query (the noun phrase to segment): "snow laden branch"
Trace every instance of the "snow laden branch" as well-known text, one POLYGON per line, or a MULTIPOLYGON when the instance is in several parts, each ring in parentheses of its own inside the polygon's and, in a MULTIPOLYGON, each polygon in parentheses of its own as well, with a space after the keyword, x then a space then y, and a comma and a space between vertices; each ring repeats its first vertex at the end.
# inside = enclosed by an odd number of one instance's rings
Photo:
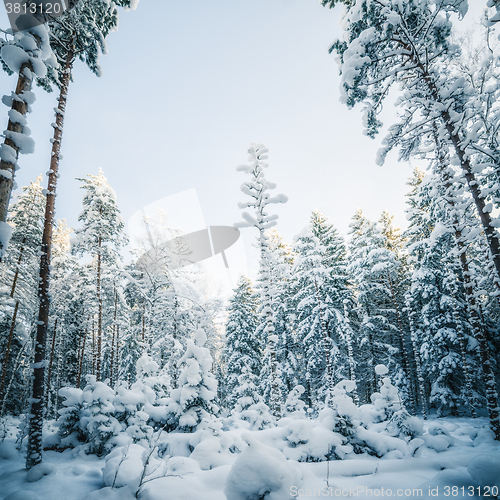
POLYGON ((15 91, 2 97, 2 102, 10 108, 8 114, 9 119, 7 129, 3 132, 4 142, 0 146, 0 260, 2 259, 9 242, 11 232, 7 222, 7 213, 11 197, 11 193, 15 186, 14 180, 19 154, 33 154, 35 145, 30 130, 27 125, 26 115, 31 111, 31 106, 35 101, 35 96, 31 89, 34 78, 43 78, 47 73, 47 67, 58 66, 50 47, 47 26, 41 25, 26 31, 16 33, 10 41, 0 41, 0 60, 5 71, 10 75, 17 73, 18 77, 15 91))

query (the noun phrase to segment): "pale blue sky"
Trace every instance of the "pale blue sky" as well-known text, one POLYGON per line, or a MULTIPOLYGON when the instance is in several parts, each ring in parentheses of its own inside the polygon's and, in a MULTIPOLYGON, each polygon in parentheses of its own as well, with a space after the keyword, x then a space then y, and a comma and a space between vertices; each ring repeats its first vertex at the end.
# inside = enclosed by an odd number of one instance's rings
MULTIPOLYGON (((238 188, 246 177, 234 168, 246 160, 246 150, 251 141, 264 142, 270 149, 268 179, 278 184, 278 191, 290 196, 288 205, 278 207, 278 229, 289 241, 307 223, 311 210, 318 207, 345 235, 352 213, 360 206, 370 218, 377 218, 384 208, 395 214, 398 225, 405 225, 405 183, 411 172, 411 165, 398 163, 392 154, 383 168, 373 162, 382 137, 372 140, 362 135, 360 110, 350 110, 339 103, 339 78, 335 56, 328 54, 328 48, 340 33, 338 21, 342 9, 327 10, 316 0, 189 1, 141 0, 136 11, 121 13, 119 30, 108 38, 109 54, 101 58, 103 77, 97 78, 78 61, 74 73, 75 80, 70 87, 63 141, 57 205, 57 216, 76 228, 82 195, 75 178, 97 173, 100 166, 115 190, 125 220, 144 206, 160 198, 193 188, 197 191, 207 224, 230 225, 241 217, 236 204, 245 198, 238 188)), ((36 145, 35 155, 21 157, 17 181, 22 186, 48 170, 55 94, 47 94, 39 88, 29 123, 36 145)), ((10 94, 16 79, 0 75, 0 93, 10 94)), ((388 124, 395 111, 387 105, 383 117, 388 124)), ((2 9, 0 24, 7 27, 7 17, 2 9)), ((245 241, 256 235, 248 228, 245 241)), ((5 126, 7 122, 7 108, 3 108, 5 126)))

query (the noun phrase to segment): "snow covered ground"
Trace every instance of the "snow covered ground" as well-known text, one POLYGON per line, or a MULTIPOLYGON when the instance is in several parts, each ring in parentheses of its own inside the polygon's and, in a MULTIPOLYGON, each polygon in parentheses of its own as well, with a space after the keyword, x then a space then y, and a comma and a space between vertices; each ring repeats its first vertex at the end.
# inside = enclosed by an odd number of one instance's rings
MULTIPOLYGON (((348 455, 346 459, 312 463, 287 460, 278 445, 283 426, 257 431, 230 429, 217 438, 230 440, 244 451, 240 453, 221 454, 217 465, 215 444, 207 445, 204 452, 200 447, 190 457, 176 456, 150 462, 155 471, 144 480, 137 497, 143 500, 259 500, 282 500, 292 498, 364 498, 384 497, 405 498, 494 498, 500 486, 500 443, 492 441, 486 418, 432 418, 424 423, 424 435, 407 444, 407 449, 385 454, 383 458, 366 455, 348 455), (207 461, 215 464, 212 469, 207 470, 207 461), (261 487, 265 497, 255 493, 261 487)), ((131 499, 135 497, 142 472, 143 447, 131 445, 125 458, 118 447, 103 459, 74 450, 45 452, 44 463, 27 472, 24 466, 24 455, 17 451, 15 444, 18 420, 10 419, 8 436, 0 446, 0 498, 7 500, 33 500, 40 499, 63 500, 131 499)))

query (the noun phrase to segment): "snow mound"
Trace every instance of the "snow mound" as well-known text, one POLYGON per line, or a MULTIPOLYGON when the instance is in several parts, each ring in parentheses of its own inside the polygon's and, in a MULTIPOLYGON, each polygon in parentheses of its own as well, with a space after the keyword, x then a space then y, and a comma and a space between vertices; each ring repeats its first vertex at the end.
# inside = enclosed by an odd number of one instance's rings
POLYGON ((467 470, 473 480, 477 481, 482 486, 496 486, 500 487, 500 458, 486 455, 480 455, 473 458, 469 464, 467 470))
POLYGON ((224 492, 228 500, 254 500, 265 496, 266 500, 288 500, 290 496, 290 487, 299 485, 300 477, 292 461, 288 461, 282 453, 255 440, 249 434, 245 434, 241 437, 248 445, 235 462, 229 472, 224 487, 224 492))
POLYGON ((0 458, 3 459, 7 460, 14 459, 18 454, 16 447, 14 442, 5 441, 1 443, 0 444, 0 458))
POLYGON ((86 500, 135 500, 135 495, 129 489, 125 488, 118 489, 114 489, 110 487, 106 487, 94 491, 89 494, 86 498, 86 500))
POLYGON ((103 470, 103 478, 105 486, 116 488, 121 488, 128 485, 132 490, 136 491, 139 487, 144 466, 145 458, 147 451, 144 447, 136 444, 131 445, 114 449, 106 458, 106 464, 103 470))
POLYGON ((37 496, 35 492, 28 490, 18 490, 5 497, 4 500, 37 500, 37 496))
POLYGON ((44 476, 53 473, 55 469, 54 465, 46 463, 40 463, 29 470, 27 474, 26 478, 28 482, 34 482, 40 480, 44 476))

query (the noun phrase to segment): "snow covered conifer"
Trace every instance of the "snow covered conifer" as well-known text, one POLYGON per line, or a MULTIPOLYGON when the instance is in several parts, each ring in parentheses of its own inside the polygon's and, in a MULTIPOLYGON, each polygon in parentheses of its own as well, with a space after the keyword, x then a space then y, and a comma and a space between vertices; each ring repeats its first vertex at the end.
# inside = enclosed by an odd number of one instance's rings
POLYGON ((0 271, 0 288, 2 292, 0 298, 1 309, 0 318, 0 343, 2 347, 0 387, 0 398, 3 411, 10 410, 17 414, 23 410, 25 381, 20 369, 29 353, 29 340, 24 331, 24 325, 31 325, 37 301, 37 279, 38 257, 43 225, 43 208, 45 200, 40 184, 41 175, 33 183, 23 188, 23 192, 12 206, 9 216, 9 223, 12 227, 12 235, 9 248, 0 271), (10 388, 6 400, 3 400, 8 387, 10 388))
POLYGON ((357 314, 361 322, 358 334, 358 341, 362 349, 358 357, 360 366, 359 370, 362 375, 359 380, 366 399, 375 391, 377 386, 374 368, 378 364, 383 362, 389 365, 391 370, 398 371, 398 366, 395 356, 398 350, 392 344, 392 337, 397 328, 391 320, 394 320, 392 298, 389 284, 386 278, 386 271, 394 266, 394 255, 385 247, 384 238, 376 224, 369 221, 359 209, 354 216, 350 226, 350 237, 349 246, 350 252, 348 270, 355 284, 355 290, 357 306, 357 314))
POLYGON ((303 349, 304 377, 302 384, 305 388, 304 396, 309 405, 317 407, 332 401, 334 383, 334 375, 332 363, 332 351, 337 347, 334 342, 334 338, 338 336, 338 318, 334 310, 333 304, 324 287, 328 272, 324 264, 324 248, 308 226, 299 236, 294 245, 296 256, 293 267, 291 288, 293 292, 293 308, 297 315, 295 326, 299 342, 303 349))
POLYGON ((208 419, 219 410, 213 402, 217 393, 217 381, 211 371, 213 361, 208 348, 204 347, 207 340, 204 330, 200 328, 195 333, 192 340, 188 340, 186 352, 179 362, 180 375, 177 388, 172 391, 168 410, 170 414, 167 426, 172 430, 178 430, 182 432, 193 432, 202 421, 208 419))
MULTIPOLYGON (((498 115, 489 113, 491 100, 480 98, 485 85, 475 87, 464 70, 453 65, 460 56, 460 45, 452 43, 452 12, 463 18, 468 11, 468 0, 444 0, 437 3, 431 0, 413 1, 402 4, 397 0, 382 2, 342 0, 346 6, 343 23, 344 37, 333 44, 332 48, 340 57, 342 75, 341 82, 341 100, 350 107, 363 101, 366 133, 373 137, 382 126, 378 114, 392 85, 399 84, 403 94, 396 104, 401 108, 399 122, 391 126, 377 160, 381 165, 390 150, 400 146, 400 157, 406 159, 418 153, 420 146, 435 147, 435 137, 453 152, 453 160, 461 169, 487 239, 496 272, 500 277, 500 237, 496 228, 498 224, 489 207, 492 193, 481 189, 480 174, 488 164, 490 154, 480 145, 498 125, 498 115), (481 114, 488 117, 488 125, 482 127, 476 117, 481 114)), ((338 0, 323 0, 323 5, 334 6, 338 0)))
POLYGON ((273 307, 272 287, 270 281, 271 265, 268 248, 269 244, 266 230, 276 225, 277 215, 269 215, 267 205, 286 202, 287 198, 283 193, 272 197, 269 191, 275 188, 275 184, 265 180, 264 169, 269 166, 265 161, 268 157, 268 149, 262 144, 252 143, 248 151, 250 164, 241 165, 236 169, 252 176, 250 180, 242 184, 241 191, 252 199, 238 205, 241 209, 253 208, 254 216, 244 211, 242 215, 244 222, 237 223, 234 227, 255 227, 259 230, 258 243, 260 252, 262 308, 261 313, 262 317, 261 321, 266 325, 264 329, 266 348, 270 362, 270 376, 271 380, 270 403, 271 411, 275 414, 279 414, 280 410, 279 379, 276 355, 276 344, 278 339, 275 333, 273 307))
POLYGON ((83 410, 80 416, 80 420, 79 424, 85 434, 87 443, 85 447, 87 453, 94 454, 101 456, 110 450, 112 445, 109 441, 121 431, 121 426, 114 416, 115 408, 113 404, 115 393, 109 386, 102 382, 98 382, 94 375, 87 375, 87 384, 82 393, 83 410))
POLYGON ((239 396, 236 389, 240 386, 239 378, 246 370, 256 377, 260 375, 262 359, 262 347, 256 334, 259 321, 257 310, 259 301, 256 293, 249 278, 241 276, 238 281, 234 294, 230 301, 226 326, 226 341, 222 353, 222 357, 225 368, 224 389, 228 399, 225 403, 228 408, 233 408, 239 396))
POLYGON ((83 209, 78 220, 82 223, 83 227, 75 231, 76 235, 72 242, 72 250, 76 255, 89 254, 94 258, 96 270, 96 287, 97 313, 98 317, 97 326, 96 378, 100 381, 101 373, 103 324, 105 311, 103 309, 105 294, 113 300, 112 285, 113 279, 109 275, 110 271, 116 273, 116 269, 121 260, 119 250, 127 241, 124 231, 124 222, 117 205, 115 192, 108 183, 101 170, 97 176, 89 175, 85 178, 80 179, 83 183, 81 187, 86 191, 83 201, 83 209))

